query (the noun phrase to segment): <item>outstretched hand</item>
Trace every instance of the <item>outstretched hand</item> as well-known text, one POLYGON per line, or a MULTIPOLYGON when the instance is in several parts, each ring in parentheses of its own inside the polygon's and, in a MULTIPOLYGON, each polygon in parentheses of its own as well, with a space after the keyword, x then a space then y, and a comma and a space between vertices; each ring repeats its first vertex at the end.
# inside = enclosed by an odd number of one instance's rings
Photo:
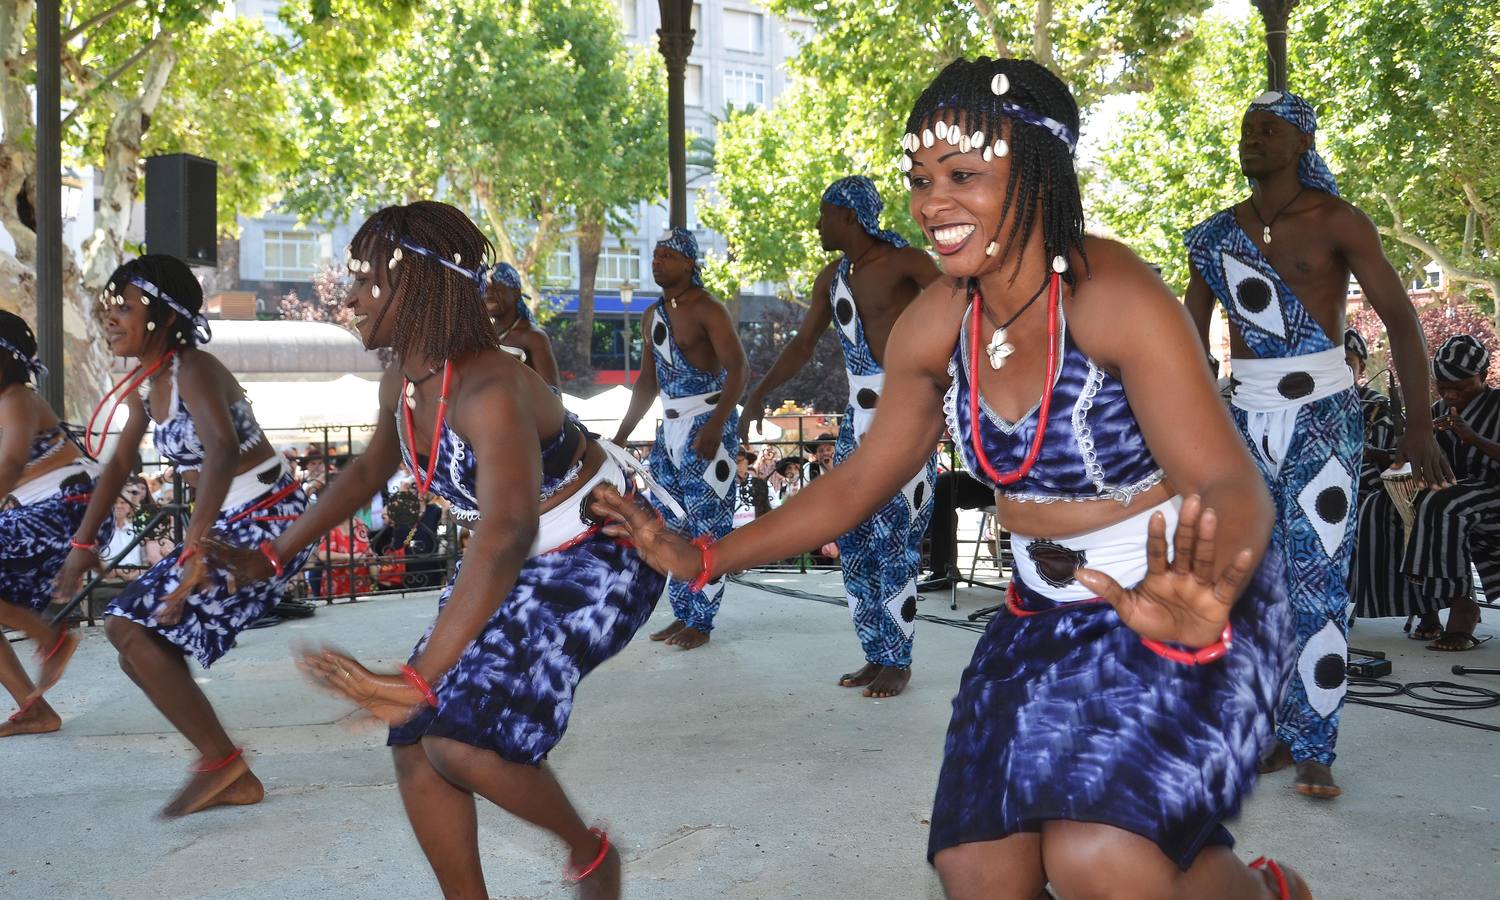
POLYGON ((657 571, 681 581, 691 581, 700 573, 702 566, 702 552, 687 539, 669 529, 661 515, 634 498, 622 496, 612 485, 602 484, 594 489, 590 499, 590 513, 596 518, 610 521, 602 529, 606 535, 630 540, 644 560, 657 571))
POLYGON ((1148 571, 1145 579, 1135 588, 1126 590, 1113 578, 1098 570, 1078 569, 1074 577, 1114 608, 1122 622, 1144 638, 1194 647, 1208 646, 1219 640, 1238 595, 1251 574, 1253 555, 1249 549, 1241 549, 1227 567, 1215 577, 1218 549, 1216 543, 1217 519, 1213 509, 1204 509, 1196 494, 1183 502, 1174 538, 1173 559, 1168 563, 1165 515, 1159 512, 1152 516, 1148 527, 1147 550, 1148 571))
POLYGON ((426 708, 423 695, 398 674, 379 674, 372 672, 346 653, 326 645, 321 647, 301 647, 296 649, 294 657, 298 667, 316 686, 342 699, 353 703, 369 714, 392 726, 403 724, 426 708))

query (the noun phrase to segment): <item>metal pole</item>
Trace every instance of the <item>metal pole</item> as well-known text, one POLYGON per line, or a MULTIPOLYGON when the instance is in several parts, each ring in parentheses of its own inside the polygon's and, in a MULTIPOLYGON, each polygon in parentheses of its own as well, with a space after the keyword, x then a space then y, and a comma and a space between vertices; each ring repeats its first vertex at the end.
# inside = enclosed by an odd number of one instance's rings
POLYGON ((624 330, 623 335, 624 353, 625 385, 629 388, 632 384, 632 368, 630 355, 632 342, 631 338, 629 308, 622 305, 624 316, 624 330))
POLYGON ((659 0, 662 27, 658 32, 660 50, 665 60, 667 72, 669 116, 669 146, 670 226, 676 228, 686 228, 686 149, 685 126, 685 67, 693 45, 695 31, 689 27, 692 5, 691 0, 659 0))
POLYGON ((36 8, 37 58, 36 91, 36 113, 37 331, 39 358, 49 371, 40 386, 42 396, 59 415, 64 415, 63 294, 60 123, 60 0, 38 0, 36 8))
POLYGON ((1273 91, 1287 91, 1287 32, 1289 15, 1301 0, 1254 0, 1255 5, 1260 11, 1266 31, 1267 61, 1267 89, 1273 91))

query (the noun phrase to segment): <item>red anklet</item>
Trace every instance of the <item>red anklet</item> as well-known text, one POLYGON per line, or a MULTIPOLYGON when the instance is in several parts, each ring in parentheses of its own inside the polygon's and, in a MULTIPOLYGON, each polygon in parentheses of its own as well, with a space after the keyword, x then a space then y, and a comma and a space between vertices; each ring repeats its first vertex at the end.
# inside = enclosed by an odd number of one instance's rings
POLYGON ((693 539, 692 544, 700 549, 701 557, 701 570, 689 585, 689 590, 693 592, 699 592, 703 590, 711 579, 713 566, 713 546, 716 539, 711 535, 705 534, 693 539))
POLYGON ((438 698, 428 682, 410 665, 402 665, 400 670, 403 677, 411 687, 420 692, 428 706, 434 708, 438 707, 438 698))
POLYGON ((592 875, 603 863, 611 846, 607 833, 598 827, 589 828, 590 833, 599 837, 600 847, 597 855, 588 865, 580 869, 573 869, 571 863, 565 871, 565 877, 568 881, 576 883, 581 881, 592 875))
POLYGON ((243 756, 244 748, 240 747, 235 749, 225 758, 221 761, 211 764, 200 762, 192 767, 191 771, 196 774, 217 771, 227 767, 243 756))
POLYGON ((17 722, 27 714, 41 698, 39 697, 22 703, 18 709, 6 720, 9 722, 17 722))
POLYGON ((1290 900, 1290 889, 1288 881, 1279 865, 1273 860, 1263 856, 1251 862, 1248 867, 1255 869, 1268 868, 1274 875, 1278 884, 1281 900, 1290 900))

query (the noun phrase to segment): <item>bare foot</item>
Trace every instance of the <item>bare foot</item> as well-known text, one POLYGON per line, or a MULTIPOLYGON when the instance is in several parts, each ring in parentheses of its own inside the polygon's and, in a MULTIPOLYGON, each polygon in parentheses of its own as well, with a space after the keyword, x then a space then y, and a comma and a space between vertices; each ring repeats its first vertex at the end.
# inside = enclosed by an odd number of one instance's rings
POLYGON ((839 686, 848 687, 863 687, 874 681, 882 668, 878 663, 866 663, 861 669, 841 676, 838 682, 839 686))
POLYGON ((177 795, 159 814, 164 818, 177 818, 217 806, 232 805, 250 805, 258 803, 265 797, 263 785, 250 770, 241 756, 224 768, 192 773, 188 781, 177 795))
POLYGON ((63 630, 60 634, 57 642, 44 654, 33 697, 39 698, 58 683, 67 665, 75 653, 80 642, 78 634, 72 630, 63 630))
MULTIPOLYGON (((611 844, 603 861, 597 869, 578 883, 578 900, 617 900, 621 897, 622 865, 617 849, 611 844)), ((591 857, 583 865, 593 862, 591 857)))
POLYGON ((667 640, 687 626, 682 620, 677 620, 665 628, 649 635, 649 640, 658 642, 667 640))
POLYGON ((890 666, 885 666, 880 669, 879 673, 863 692, 863 696, 877 699, 894 697, 902 693, 910 680, 911 674, 910 668, 890 666))
POLYGON ((1309 760, 1297 764, 1294 786, 1299 793, 1319 799, 1332 799, 1341 795, 1342 790, 1336 785, 1329 766, 1309 760))
POLYGON ((691 650, 702 646, 710 641, 710 635, 691 627, 685 625, 665 641, 667 645, 679 647, 684 650, 691 650))
POLYGON ((44 700, 37 698, 26 703, 6 721, 0 724, 0 738, 18 735, 48 733, 58 731, 61 725, 60 716, 44 700))
POLYGON ((1257 764, 1257 773, 1262 774, 1267 774, 1283 770, 1294 763, 1290 748, 1284 743, 1278 740, 1271 752, 1265 755, 1257 764))

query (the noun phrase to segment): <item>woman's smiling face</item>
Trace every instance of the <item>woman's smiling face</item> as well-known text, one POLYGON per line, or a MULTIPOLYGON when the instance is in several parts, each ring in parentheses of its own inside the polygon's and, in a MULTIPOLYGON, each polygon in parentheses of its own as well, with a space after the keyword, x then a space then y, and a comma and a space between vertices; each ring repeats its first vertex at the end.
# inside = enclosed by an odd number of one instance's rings
POLYGON ((925 128, 923 138, 912 157, 910 204, 910 212, 938 254, 945 274, 963 279, 999 266, 999 260, 985 252, 1000 228, 1011 161, 1003 136, 966 132, 961 146, 938 138, 926 147, 925 132, 931 130, 964 132, 962 117, 950 116, 925 128), (978 145, 963 149, 976 135, 980 138, 978 145))

